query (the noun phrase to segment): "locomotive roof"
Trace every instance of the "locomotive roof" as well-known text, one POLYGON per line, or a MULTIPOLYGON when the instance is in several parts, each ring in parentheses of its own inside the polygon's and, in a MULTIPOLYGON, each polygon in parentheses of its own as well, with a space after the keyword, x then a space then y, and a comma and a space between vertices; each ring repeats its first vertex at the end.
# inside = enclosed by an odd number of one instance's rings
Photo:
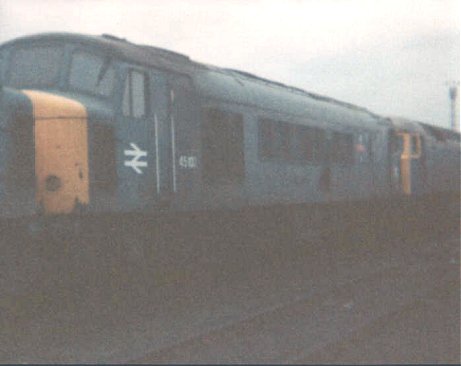
POLYGON ((140 64, 147 66, 151 66, 186 74, 193 75, 195 71, 202 70, 225 75, 233 80, 237 81, 240 87, 251 84, 252 85, 269 86, 276 89, 322 102, 335 105, 338 107, 365 114, 374 119, 383 119, 365 108, 328 97, 309 92, 302 89, 290 86, 270 80, 245 72, 237 70, 221 68, 192 61, 188 56, 179 53, 156 47, 136 44, 115 36, 104 34, 100 36, 76 34, 72 33, 44 33, 35 35, 21 37, 5 43, 2 47, 15 43, 26 43, 38 41, 59 41, 83 44, 96 47, 114 56, 127 61, 140 64))
POLYGON ((163 68, 173 69, 181 68, 183 72, 187 72, 189 67, 193 64, 188 57, 179 53, 155 47, 135 44, 124 39, 109 35, 104 34, 100 36, 76 34, 72 33, 45 33, 34 35, 21 37, 10 41, 1 46, 7 46, 14 43, 26 43, 39 41, 64 42, 82 44, 95 47, 118 58, 128 61, 149 66, 165 67, 163 68))
POLYGON ((427 134, 439 141, 454 141, 459 143, 461 136, 459 132, 438 126, 434 126, 420 121, 410 120, 406 118, 400 117, 390 117, 391 120, 394 126, 400 129, 408 131, 413 131, 427 134))

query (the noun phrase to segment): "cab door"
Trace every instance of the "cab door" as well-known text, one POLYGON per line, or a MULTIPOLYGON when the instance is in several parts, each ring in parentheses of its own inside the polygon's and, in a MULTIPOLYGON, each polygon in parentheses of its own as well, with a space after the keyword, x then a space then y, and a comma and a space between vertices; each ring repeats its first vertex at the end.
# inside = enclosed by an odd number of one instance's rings
POLYGON ((118 123, 119 164, 118 165, 118 202, 121 210, 138 211, 151 210, 161 194, 171 185, 167 178, 168 174, 159 159, 168 159, 165 155, 165 146, 168 142, 168 132, 164 132, 164 125, 168 118, 168 101, 165 96, 165 78, 160 74, 153 74, 148 70, 135 66, 127 67, 123 74, 124 75, 123 92, 120 115, 118 123), (166 135, 166 139, 162 135, 166 135))

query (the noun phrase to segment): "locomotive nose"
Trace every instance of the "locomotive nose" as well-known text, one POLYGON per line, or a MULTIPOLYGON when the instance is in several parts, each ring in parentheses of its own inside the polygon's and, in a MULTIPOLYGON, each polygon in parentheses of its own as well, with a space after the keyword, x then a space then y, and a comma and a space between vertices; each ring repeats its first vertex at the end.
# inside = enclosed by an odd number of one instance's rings
POLYGON ((35 124, 35 163, 36 185, 36 201, 43 209, 46 214, 71 213, 75 207, 76 203, 83 204, 89 204, 89 182, 87 112, 85 107, 77 101, 48 93, 36 91, 23 91, 32 101, 35 124))

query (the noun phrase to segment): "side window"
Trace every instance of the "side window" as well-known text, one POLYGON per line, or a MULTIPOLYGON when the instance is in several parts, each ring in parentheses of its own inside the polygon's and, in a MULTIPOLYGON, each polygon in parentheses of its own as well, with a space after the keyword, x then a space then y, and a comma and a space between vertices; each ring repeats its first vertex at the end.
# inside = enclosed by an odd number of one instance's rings
POLYGON ((125 82, 125 85, 122 105, 123 115, 127 117, 141 118, 147 115, 147 77, 144 73, 134 70, 130 70, 127 75, 125 82))
POLYGON ((259 154, 260 158, 265 159, 275 158, 276 154, 275 153, 275 136, 276 122, 266 119, 260 119, 258 123, 259 129, 259 154))
POLYGON ((286 160, 284 161, 290 160, 290 154, 291 136, 290 129, 291 125, 283 122, 278 122, 276 125, 276 133, 275 137, 276 147, 276 151, 277 157, 281 160, 286 160))
POLYGON ((393 134, 392 145, 392 152, 399 155, 403 153, 404 149, 404 145, 403 136, 397 134, 393 134))
POLYGON ((420 140, 419 135, 412 135, 411 138, 411 153, 412 155, 416 155, 420 154, 421 150, 420 144, 420 140))
POLYGON ((331 158, 332 162, 344 165, 348 165, 354 163, 354 139, 352 134, 334 132, 332 136, 331 154, 331 158))
POLYGON ((324 135, 324 131, 320 129, 306 126, 296 125, 294 127, 292 152, 293 159, 302 162, 319 162, 323 160, 323 149, 325 137, 324 135))
POLYGON ((357 135, 357 138, 355 146, 356 156, 357 154, 357 159, 359 163, 366 163, 371 161, 371 139, 370 134, 365 132, 362 132, 357 135))
POLYGON ((243 120, 242 115, 234 113, 225 112, 213 109, 205 110, 205 115, 204 122, 202 126, 203 172, 203 177, 205 181, 211 184, 219 184, 238 183, 242 181, 245 175, 243 129, 243 120))
POLYGON ((275 121, 267 119, 259 119, 259 152, 260 158, 265 159, 286 160, 290 160, 292 140, 292 125, 284 122, 275 121))
POLYGON ((297 126, 296 130, 297 130, 296 138, 298 143, 295 146, 297 154, 296 155, 300 161, 310 162, 315 160, 315 149, 314 145, 315 141, 315 137, 312 130, 308 127, 302 126, 297 126))
POLYGON ((324 154, 323 149, 325 137, 324 131, 317 128, 283 122, 278 122, 267 119, 259 119, 259 155, 261 159, 269 159, 292 163, 299 163, 318 162, 324 160, 324 154))

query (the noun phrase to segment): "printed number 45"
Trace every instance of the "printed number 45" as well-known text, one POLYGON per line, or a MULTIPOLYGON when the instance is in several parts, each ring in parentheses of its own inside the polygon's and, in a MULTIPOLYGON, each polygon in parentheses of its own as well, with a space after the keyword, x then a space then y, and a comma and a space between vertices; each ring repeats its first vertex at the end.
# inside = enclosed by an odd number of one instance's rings
POLYGON ((197 157, 193 156, 180 156, 179 161, 179 163, 180 167, 190 169, 196 168, 197 166, 197 157))

